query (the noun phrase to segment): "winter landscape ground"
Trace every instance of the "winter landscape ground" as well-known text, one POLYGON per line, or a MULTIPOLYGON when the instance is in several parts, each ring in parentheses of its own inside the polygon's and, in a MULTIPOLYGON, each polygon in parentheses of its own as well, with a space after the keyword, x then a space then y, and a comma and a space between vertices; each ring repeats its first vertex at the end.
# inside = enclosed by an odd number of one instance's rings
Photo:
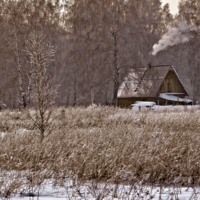
MULTIPOLYGON (((200 110, 196 107, 171 107, 167 109, 144 110, 140 111, 108 107, 101 107, 91 106, 86 108, 82 107, 68 108, 55 108, 51 117, 54 120, 45 132, 50 134, 41 142, 37 136, 38 128, 30 121, 29 116, 28 111, 15 111, 5 110, 0 113, 0 131, 1 135, 0 140, 0 198, 23 199, 107 199, 199 199, 200 167, 200 110)), ((29 112, 34 117, 35 111, 31 110, 29 112)))

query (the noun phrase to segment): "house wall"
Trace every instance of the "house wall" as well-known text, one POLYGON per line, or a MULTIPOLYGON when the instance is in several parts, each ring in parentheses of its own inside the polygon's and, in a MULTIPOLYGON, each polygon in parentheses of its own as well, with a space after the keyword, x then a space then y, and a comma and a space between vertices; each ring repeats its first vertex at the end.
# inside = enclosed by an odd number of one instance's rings
POLYGON ((173 71, 169 71, 162 84, 160 88, 158 93, 166 93, 170 92, 177 93, 186 93, 186 92, 179 80, 175 72, 173 71))

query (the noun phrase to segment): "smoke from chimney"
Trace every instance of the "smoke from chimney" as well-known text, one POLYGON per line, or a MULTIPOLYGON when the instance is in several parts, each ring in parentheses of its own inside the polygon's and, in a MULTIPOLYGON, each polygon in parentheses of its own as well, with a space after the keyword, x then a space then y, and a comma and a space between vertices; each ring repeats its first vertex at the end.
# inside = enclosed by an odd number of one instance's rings
POLYGON ((193 37, 188 33, 190 32, 190 28, 187 23, 186 21, 179 21, 176 26, 169 29, 167 33, 166 32, 160 40, 159 41, 157 45, 156 43, 153 47, 153 50, 152 55, 155 56, 159 51, 167 49, 167 47, 177 45, 177 44, 189 42, 189 40, 193 37))

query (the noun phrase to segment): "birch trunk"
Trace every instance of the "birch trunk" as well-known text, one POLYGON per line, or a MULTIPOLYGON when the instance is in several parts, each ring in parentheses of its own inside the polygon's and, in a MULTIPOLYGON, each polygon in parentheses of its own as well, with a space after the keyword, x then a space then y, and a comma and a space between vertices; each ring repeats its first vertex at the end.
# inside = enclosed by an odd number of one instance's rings
POLYGON ((117 45, 117 33, 116 32, 112 33, 112 34, 114 41, 114 50, 113 54, 114 52, 113 57, 114 55, 113 63, 114 77, 113 82, 114 80, 114 86, 113 95, 112 104, 116 107, 118 104, 117 99, 117 95, 119 87, 119 73, 117 63, 117 56, 118 52, 117 45))
POLYGON ((18 40, 16 32, 14 33, 15 39, 15 49, 16 47, 15 54, 17 59, 17 63, 16 68, 17 66, 18 75, 19 91, 19 100, 18 98, 19 104, 19 108, 22 109, 20 108, 24 108, 26 107, 25 96, 24 98, 23 87, 23 82, 21 68, 21 62, 19 50, 18 40))

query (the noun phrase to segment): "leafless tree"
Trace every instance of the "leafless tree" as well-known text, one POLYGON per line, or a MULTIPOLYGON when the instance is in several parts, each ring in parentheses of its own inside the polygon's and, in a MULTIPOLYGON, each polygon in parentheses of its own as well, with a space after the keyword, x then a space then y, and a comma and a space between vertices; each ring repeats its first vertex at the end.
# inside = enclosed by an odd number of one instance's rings
POLYGON ((48 68, 50 63, 54 61, 55 50, 53 44, 46 39, 44 32, 37 32, 33 31, 29 36, 26 42, 26 52, 29 58, 29 63, 31 67, 30 70, 30 75, 29 80, 31 80, 31 90, 30 97, 33 104, 33 107, 36 111, 35 115, 33 115, 29 112, 30 119, 40 132, 36 135, 40 138, 41 142, 43 141, 44 137, 50 134, 47 129, 49 128, 52 121, 50 118, 52 113, 52 109, 50 108, 54 105, 55 95, 56 95, 55 91, 55 87, 52 86, 52 79, 48 75, 48 68))

